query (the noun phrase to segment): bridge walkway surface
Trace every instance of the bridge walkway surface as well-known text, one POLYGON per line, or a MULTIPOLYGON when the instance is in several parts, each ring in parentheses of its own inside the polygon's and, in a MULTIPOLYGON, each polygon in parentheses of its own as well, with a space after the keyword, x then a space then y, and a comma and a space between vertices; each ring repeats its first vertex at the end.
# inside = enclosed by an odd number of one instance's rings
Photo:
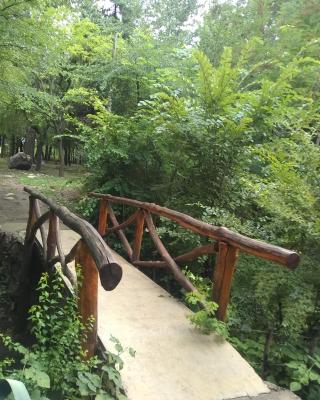
MULTIPOLYGON (((136 352, 135 358, 124 353, 124 368, 121 375, 129 400, 225 400, 229 399, 248 400, 293 400, 299 398, 289 391, 269 387, 229 343, 215 335, 205 336, 192 327, 186 317, 190 312, 186 307, 175 299, 141 272, 114 252, 114 257, 123 269, 123 279, 115 290, 108 292, 99 287, 98 300, 98 335, 107 350, 114 351, 113 344, 110 340, 111 335, 115 336, 125 348, 131 346, 136 352)), ((9 220, 0 221, 1 229, 24 236, 27 216, 27 206, 14 222, 9 220)), ((79 237, 75 232, 66 229, 62 226, 62 239, 64 250, 68 252, 79 237)))

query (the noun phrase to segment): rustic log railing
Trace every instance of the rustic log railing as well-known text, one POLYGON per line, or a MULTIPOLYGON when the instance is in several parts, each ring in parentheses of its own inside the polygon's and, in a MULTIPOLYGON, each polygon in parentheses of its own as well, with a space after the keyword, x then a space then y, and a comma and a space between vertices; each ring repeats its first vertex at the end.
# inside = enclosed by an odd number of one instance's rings
POLYGON ((66 208, 58 205, 38 192, 26 187, 24 189, 29 195, 29 215, 25 239, 25 264, 30 266, 34 243, 36 239, 37 231, 40 230, 45 270, 50 271, 56 263, 60 263, 62 272, 68 279, 72 286, 76 286, 76 276, 67 265, 74 260, 82 267, 82 284, 79 291, 79 308, 84 324, 90 316, 94 316, 93 329, 88 335, 86 346, 88 356, 93 355, 97 341, 97 311, 98 275, 104 289, 109 291, 114 289, 120 281, 122 276, 122 269, 114 260, 112 253, 108 246, 91 224, 75 215, 66 208), (78 234, 80 238, 66 256, 64 253, 60 229, 60 220, 64 225, 78 234), (42 207, 48 209, 41 214, 39 201, 42 207), (48 233, 44 225, 48 221, 48 233))
POLYGON ((98 229, 100 234, 105 237, 113 231, 117 234, 131 263, 136 267, 168 268, 176 279, 186 291, 196 291, 195 287, 183 273, 178 264, 190 261, 200 256, 217 252, 216 260, 213 275, 212 299, 218 304, 217 317, 221 320, 225 319, 229 300, 232 280, 235 269, 239 250, 263 259, 269 260, 293 270, 299 263, 299 255, 295 252, 238 234, 224 227, 216 227, 179 212, 151 203, 142 202, 126 198, 118 197, 107 194, 91 193, 91 196, 100 199, 100 203, 98 229), (196 248, 175 258, 171 257, 158 235, 153 220, 152 215, 164 217, 191 231, 207 238, 215 240, 215 242, 196 248), (154 261, 145 261, 140 259, 142 241, 143 235, 147 230, 162 260, 154 261), (126 221, 119 223, 112 208, 112 203, 138 208, 126 221), (135 223, 135 233, 132 247, 123 230, 135 223), (108 219, 112 222, 112 227, 108 227, 108 219))

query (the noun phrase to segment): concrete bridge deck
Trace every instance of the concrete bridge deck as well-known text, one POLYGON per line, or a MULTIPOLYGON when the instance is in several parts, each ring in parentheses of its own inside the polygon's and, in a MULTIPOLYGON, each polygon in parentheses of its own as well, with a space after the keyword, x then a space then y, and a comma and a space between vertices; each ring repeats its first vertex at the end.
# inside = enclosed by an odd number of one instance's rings
MULTIPOLYGON (((274 387, 270 389, 231 345, 216 335, 203 335, 192 327, 186 316, 190 314, 190 310, 117 254, 113 254, 123 269, 123 278, 116 290, 109 292, 99 289, 99 309, 98 332, 103 343, 107 343, 111 335, 116 336, 124 347, 133 347, 137 355, 133 358, 127 354, 124 358, 123 381, 129 400, 225 400, 229 399, 284 400, 293 400, 299 398, 287 391, 282 391, 274 387)), ((111 351, 113 345, 107 344, 111 351)))
MULTIPOLYGON (((287 391, 269 388, 232 346, 215 335, 205 336, 192 327, 186 317, 190 311, 137 269, 116 254, 114 254, 123 269, 123 279, 113 292, 105 292, 100 286, 99 293, 98 334, 107 349, 114 350, 109 338, 111 334, 119 339, 124 347, 133 347, 136 351, 135 359, 125 354, 122 378, 129 400, 225 400, 229 399, 248 400, 294 400, 299 398, 287 391)), ((19 216, 13 223, 9 220, 0 221, 1 229, 23 235, 27 219, 27 202, 23 213, 19 209, 19 216)), ((63 243, 66 253, 79 238, 74 232, 67 230, 62 230, 63 243)))
POLYGON ((98 331, 102 342, 107 343, 111 334, 118 338, 123 346, 132 346, 136 351, 136 358, 126 355, 123 374, 123 380, 129 399, 182 400, 219 400, 237 398, 245 396, 256 396, 262 393, 268 393, 269 389, 248 364, 233 348, 230 344, 215 335, 203 335, 193 328, 186 317, 191 312, 184 305, 172 297, 164 290, 121 257, 115 254, 115 257, 124 270, 123 278, 116 290, 111 292, 106 292, 100 287, 99 294, 99 310, 98 331))

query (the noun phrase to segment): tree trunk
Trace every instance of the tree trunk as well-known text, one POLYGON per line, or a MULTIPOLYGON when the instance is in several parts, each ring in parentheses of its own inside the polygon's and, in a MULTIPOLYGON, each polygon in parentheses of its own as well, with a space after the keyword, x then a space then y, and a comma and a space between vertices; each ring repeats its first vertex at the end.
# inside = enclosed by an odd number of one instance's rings
MULTIPOLYGON (((118 33, 115 33, 113 40, 112 57, 112 59, 116 59, 115 58, 117 54, 117 49, 118 37, 118 33)), ((108 109, 111 113, 112 109, 112 100, 113 90, 113 86, 112 84, 109 91, 108 100, 108 109)))
POLYGON ((72 163, 72 151, 71 142, 69 142, 68 145, 68 166, 70 167, 72 163))
POLYGON ((137 105, 138 105, 141 99, 140 88, 140 82, 138 78, 138 75, 136 78, 136 89, 137 105))
MULTIPOLYGON (((311 357, 315 357, 316 352, 319 344, 320 332, 320 325, 318 319, 316 319, 315 323, 311 324, 310 334, 311 338, 309 346, 309 353, 311 357)), ((320 291, 318 290, 317 292, 315 301, 314 306, 314 310, 315 316, 319 308, 320 304, 320 291)))
POLYGON ((37 144, 36 161, 36 171, 40 171, 41 170, 42 158, 42 143, 40 139, 38 139, 37 144))
POLYGON ((67 166, 68 164, 68 143, 65 143, 64 148, 64 165, 67 166))
POLYGON ((273 333, 272 329, 269 329, 266 334, 264 349, 263 359, 262 372, 262 378, 265 379, 266 379, 269 372, 269 358, 270 348, 272 341, 273 337, 273 333))
POLYGON ((6 140, 5 136, 2 136, 1 139, 1 152, 0 156, 3 158, 5 155, 5 138, 6 140))
POLYGON ((48 157, 48 161, 50 161, 52 156, 52 146, 49 146, 48 157))
POLYGON ((10 156, 13 156, 15 153, 15 137, 13 134, 10 139, 10 145, 9 152, 10 156))
POLYGON ((59 158, 60 162, 59 167, 59 177, 63 177, 64 175, 64 152, 63 141, 62 137, 59 141, 59 158))
POLYGON ((49 146, 47 143, 45 146, 45 155, 44 157, 45 161, 49 161, 49 146))
POLYGON ((316 333, 314 337, 313 336, 310 342, 309 349, 309 353, 311 357, 315 357, 316 351, 318 347, 319 339, 320 329, 318 329, 317 335, 316 333))
POLYGON ((33 162, 34 160, 34 154, 35 146, 36 132, 33 128, 29 128, 26 133, 26 140, 24 144, 24 152, 32 157, 33 162))

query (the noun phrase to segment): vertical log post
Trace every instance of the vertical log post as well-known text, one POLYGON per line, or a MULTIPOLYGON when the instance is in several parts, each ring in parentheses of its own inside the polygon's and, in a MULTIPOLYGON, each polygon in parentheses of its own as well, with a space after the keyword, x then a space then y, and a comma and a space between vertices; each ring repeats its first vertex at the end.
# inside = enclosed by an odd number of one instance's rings
POLYGON ((49 227, 47 239, 47 260, 48 264, 49 262, 55 255, 57 243, 57 235, 58 223, 57 218, 58 218, 52 211, 49 218, 49 227))
POLYGON ((27 226, 26 230, 25 241, 27 241, 31 231, 32 227, 34 224, 36 220, 35 204, 36 200, 33 196, 29 196, 29 212, 27 226))
MULTIPOLYGON (((27 280, 27 276, 30 275, 29 273, 31 265, 30 261, 31 261, 33 245, 34 245, 34 241, 30 242, 29 240, 32 229, 37 219, 36 215, 35 206, 36 200, 33 196, 29 196, 29 212, 27 225, 26 230, 24 245, 24 257, 22 270, 25 277, 27 280)), ((27 288, 27 285, 24 286, 27 288)))
POLYGON ((103 199, 100 200, 99 214, 98 227, 98 231, 101 236, 104 236, 106 232, 107 226, 107 220, 108 216, 107 207, 107 200, 103 199))
MULTIPOLYGON (((47 259, 47 248, 46 237, 46 233, 45 229, 43 225, 40 226, 40 231, 42 243, 44 259, 47 259)), ((41 214, 40 206, 39 204, 39 200, 37 199, 35 199, 34 204, 34 210, 37 221, 40 218, 41 214)))
POLYGON ((134 240, 134 244, 132 257, 132 261, 138 261, 140 258, 141 247, 143 234, 144 230, 144 224, 145 220, 144 216, 143 211, 140 210, 137 216, 136 220, 136 224, 134 240))
POLYGON ((219 251, 217 255, 213 279, 213 301, 219 305, 216 315, 218 319, 224 321, 226 317, 226 313, 230 295, 232 280, 234 271, 235 271, 238 254, 238 249, 224 242, 219 242, 219 251))
POLYGON ((76 261, 76 265, 80 265, 82 270, 82 284, 79 295, 79 308, 83 323, 86 324, 91 316, 94 318, 92 331, 88 332, 86 343, 84 343, 84 347, 87 352, 86 357, 89 358, 94 355, 97 342, 97 329, 98 307, 98 271, 95 263, 86 244, 81 240, 77 250, 76 261))
MULTIPOLYGON (((120 229, 116 231, 116 232, 130 260, 132 260, 132 255, 133 251, 130 244, 127 239, 124 233, 121 229, 120 229)), ((112 208, 109 202, 107 205, 108 213, 110 217, 110 221, 111 221, 114 227, 120 226, 119 225, 119 224, 112 208)))

